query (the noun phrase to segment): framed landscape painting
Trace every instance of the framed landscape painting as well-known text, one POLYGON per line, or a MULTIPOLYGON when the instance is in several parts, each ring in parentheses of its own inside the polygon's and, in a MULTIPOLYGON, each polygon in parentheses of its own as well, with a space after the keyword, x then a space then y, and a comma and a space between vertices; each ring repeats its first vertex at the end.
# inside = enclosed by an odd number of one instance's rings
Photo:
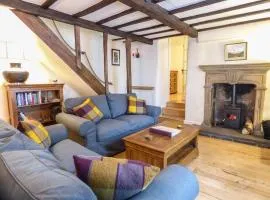
POLYGON ((120 66, 120 50, 114 49, 112 49, 112 65, 116 66, 120 66))
POLYGON ((237 43, 227 44, 225 46, 225 61, 230 61, 243 60, 247 60, 247 42, 239 42, 241 43, 237 43))

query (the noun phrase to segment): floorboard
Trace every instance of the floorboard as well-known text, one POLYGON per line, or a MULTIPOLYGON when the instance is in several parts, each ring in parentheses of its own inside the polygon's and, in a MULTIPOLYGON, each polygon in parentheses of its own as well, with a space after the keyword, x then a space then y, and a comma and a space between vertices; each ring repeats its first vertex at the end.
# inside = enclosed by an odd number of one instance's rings
POLYGON ((222 140, 200 136, 199 139, 199 148, 200 154, 198 158, 191 162, 188 166, 198 177, 200 185, 200 194, 197 200, 266 200, 270 200, 270 149, 266 149, 222 140))

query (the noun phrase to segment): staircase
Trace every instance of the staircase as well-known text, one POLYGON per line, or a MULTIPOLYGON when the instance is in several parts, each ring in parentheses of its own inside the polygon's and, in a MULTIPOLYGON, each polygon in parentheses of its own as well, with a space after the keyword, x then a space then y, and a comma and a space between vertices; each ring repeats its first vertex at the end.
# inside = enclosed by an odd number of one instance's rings
POLYGON ((162 114, 160 118, 160 121, 171 120, 176 120, 181 122, 182 123, 183 123, 185 116, 185 103, 181 102, 171 101, 170 100, 167 104, 165 108, 163 108, 162 114))

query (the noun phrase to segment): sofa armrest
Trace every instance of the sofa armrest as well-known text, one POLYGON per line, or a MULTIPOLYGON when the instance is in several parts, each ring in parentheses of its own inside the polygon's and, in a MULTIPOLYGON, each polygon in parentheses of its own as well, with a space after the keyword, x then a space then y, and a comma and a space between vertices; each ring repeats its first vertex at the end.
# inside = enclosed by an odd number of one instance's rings
POLYGON ((151 116, 155 119, 155 123, 159 122, 158 121, 158 119, 161 113, 161 108, 156 106, 147 105, 146 110, 147 110, 147 114, 150 116, 151 116))
POLYGON ((160 200, 168 199, 173 200, 177 200, 181 199, 186 200, 195 200, 199 192, 199 187, 198 182, 196 176, 192 172, 185 168, 179 165, 171 165, 162 171, 145 190, 132 198, 130 200, 153 200, 151 199, 160 200))
POLYGON ((91 134, 95 136, 96 139, 96 124, 91 121, 84 118, 79 117, 71 114, 61 113, 57 115, 56 118, 57 123, 61 123, 62 124, 70 131, 72 131, 78 133, 80 136, 85 137, 89 134, 91 134))
POLYGON ((61 124, 55 124, 57 125, 53 125, 45 127, 49 133, 50 137, 51 137, 52 145, 56 144, 57 143, 68 138, 68 134, 67 130, 65 126, 61 124))

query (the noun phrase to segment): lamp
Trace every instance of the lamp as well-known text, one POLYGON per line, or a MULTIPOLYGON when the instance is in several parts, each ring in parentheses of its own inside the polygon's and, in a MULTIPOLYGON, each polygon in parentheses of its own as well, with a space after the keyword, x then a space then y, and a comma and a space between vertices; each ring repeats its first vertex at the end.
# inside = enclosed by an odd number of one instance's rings
POLYGON ((25 71, 21 69, 21 63, 10 63, 10 70, 4 71, 3 70, 3 75, 5 79, 8 83, 23 83, 27 80, 29 76, 29 72, 25 71))

